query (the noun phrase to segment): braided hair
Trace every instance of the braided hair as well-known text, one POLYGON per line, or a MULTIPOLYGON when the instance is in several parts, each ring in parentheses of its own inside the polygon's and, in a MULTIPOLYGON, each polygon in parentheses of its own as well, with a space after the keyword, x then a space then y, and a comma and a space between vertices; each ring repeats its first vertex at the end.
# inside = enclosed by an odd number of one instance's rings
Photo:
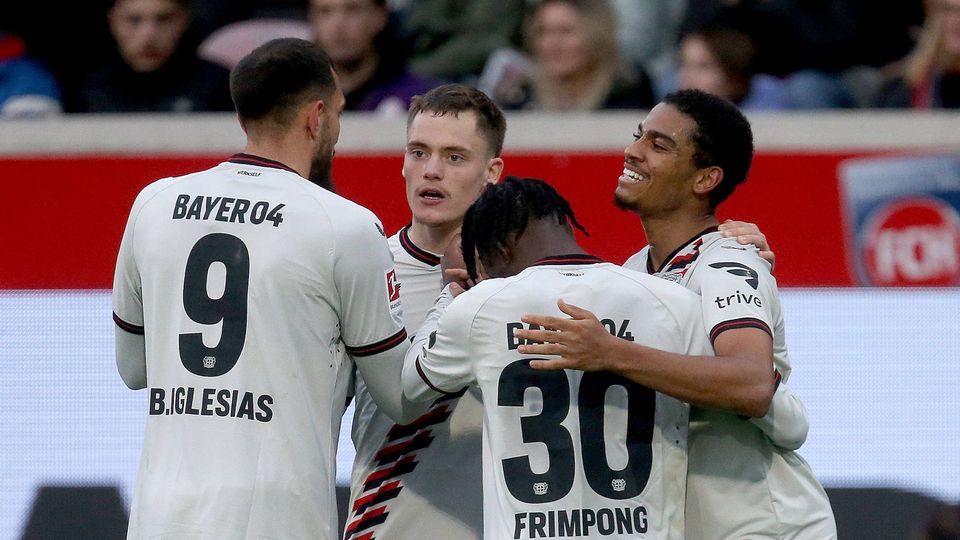
POLYGON ((585 228, 577 221, 569 204, 551 185, 541 179, 509 176, 502 183, 488 186, 466 212, 461 231, 461 246, 465 264, 471 279, 477 280, 476 254, 485 259, 503 247, 514 237, 519 237, 525 231, 530 219, 539 219, 553 216, 559 224, 571 224, 589 236, 585 228))

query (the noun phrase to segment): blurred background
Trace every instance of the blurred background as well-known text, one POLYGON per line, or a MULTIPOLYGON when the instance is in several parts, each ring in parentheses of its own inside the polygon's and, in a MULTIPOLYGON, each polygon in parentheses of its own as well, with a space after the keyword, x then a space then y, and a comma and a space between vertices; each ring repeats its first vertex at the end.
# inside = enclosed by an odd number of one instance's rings
MULTIPOLYGON (((611 205, 624 147, 648 108, 670 90, 693 86, 727 97, 744 109, 754 126, 758 153, 749 179, 721 209, 721 217, 757 222, 774 246, 794 372, 789 382, 810 409, 811 432, 801 452, 829 492, 842 538, 932 538, 933 530, 960 531, 960 155, 960 0, 892 0, 882 5, 864 0, 233 0, 94 0, 86 2, 11 2, 0 16, 0 181, 4 187, 0 271, 0 538, 123 538, 147 410, 145 393, 126 390, 115 371, 109 290, 117 248, 128 209, 139 189, 156 179, 212 166, 243 147, 226 86, 230 67, 254 47, 273 37, 292 36, 315 40, 330 52, 348 99, 333 175, 338 192, 375 210, 390 234, 409 221, 400 171, 409 98, 443 82, 466 82, 484 89, 508 111, 505 174, 546 178, 569 200, 592 236, 580 239, 595 254, 620 264, 645 242, 638 220, 611 205)), ((340 446, 338 482, 346 486, 353 453, 346 428, 340 446)))

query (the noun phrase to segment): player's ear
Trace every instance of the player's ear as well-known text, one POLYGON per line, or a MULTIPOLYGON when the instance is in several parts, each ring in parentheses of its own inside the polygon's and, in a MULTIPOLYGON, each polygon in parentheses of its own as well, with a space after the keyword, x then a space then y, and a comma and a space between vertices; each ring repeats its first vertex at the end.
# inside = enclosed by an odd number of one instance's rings
POLYGON ((705 195, 717 187, 723 178, 723 171, 720 167, 713 166, 702 169, 699 176, 693 186, 694 192, 699 195, 705 195))
POLYGON ((496 184, 499 180, 503 170, 504 163, 501 157, 494 157, 489 160, 486 173, 485 182, 489 184, 496 184))
POLYGON ((324 112, 325 105, 323 100, 309 101, 304 107, 302 111, 302 115, 305 119, 308 131, 313 139, 320 138, 321 117, 324 112))

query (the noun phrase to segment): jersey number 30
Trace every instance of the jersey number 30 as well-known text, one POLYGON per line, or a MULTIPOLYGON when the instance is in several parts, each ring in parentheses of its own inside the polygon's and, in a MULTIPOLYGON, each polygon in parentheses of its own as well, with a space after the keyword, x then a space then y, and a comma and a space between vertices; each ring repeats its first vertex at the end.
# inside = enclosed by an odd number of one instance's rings
MULTIPOLYGON (((631 498, 640 494, 646 486, 652 466, 652 440, 654 429, 655 392, 612 373, 602 372, 588 372, 583 374, 579 384, 578 401, 580 441, 584 475, 591 489, 602 497, 618 500, 631 498), (607 390, 614 385, 626 388, 629 403, 626 436, 628 462, 622 470, 612 470, 608 464, 604 431, 604 403, 607 390)), ((507 488, 517 500, 528 503, 544 503, 556 501, 568 494, 572 487, 575 475, 574 441, 568 429, 561 424, 570 412, 571 398, 568 375, 563 371, 536 371, 529 367, 529 360, 520 360, 507 365, 499 378, 498 406, 522 407, 527 388, 538 388, 542 394, 543 408, 541 414, 519 418, 524 443, 544 443, 549 457, 549 468, 543 473, 533 473, 529 456, 518 456, 501 460, 507 488)))
POLYGON ((223 375, 234 367, 244 346, 247 322, 247 298, 250 264, 247 246, 238 238, 228 234, 214 233, 202 237, 192 248, 187 261, 184 278, 183 301, 185 312, 191 320, 204 325, 216 325, 222 321, 220 340, 214 347, 206 347, 201 332, 180 334, 179 339, 180 358, 187 370, 197 375, 210 377, 223 375), (221 263, 225 269, 223 294, 218 298, 211 298, 208 289, 208 275, 213 263, 221 263))

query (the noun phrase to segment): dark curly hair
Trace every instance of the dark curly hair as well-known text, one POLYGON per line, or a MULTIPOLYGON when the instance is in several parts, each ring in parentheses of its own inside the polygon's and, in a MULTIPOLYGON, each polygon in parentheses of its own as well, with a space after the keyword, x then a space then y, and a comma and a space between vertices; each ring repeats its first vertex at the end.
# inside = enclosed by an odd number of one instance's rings
POLYGON ((555 218, 559 224, 571 224, 588 235, 587 231, 576 219, 569 203, 548 183, 540 179, 509 176, 502 183, 488 186, 466 212, 461 229, 461 247, 467 271, 472 279, 477 280, 476 253, 482 259, 487 259, 510 241, 511 237, 518 237, 525 231, 530 219, 555 218))

